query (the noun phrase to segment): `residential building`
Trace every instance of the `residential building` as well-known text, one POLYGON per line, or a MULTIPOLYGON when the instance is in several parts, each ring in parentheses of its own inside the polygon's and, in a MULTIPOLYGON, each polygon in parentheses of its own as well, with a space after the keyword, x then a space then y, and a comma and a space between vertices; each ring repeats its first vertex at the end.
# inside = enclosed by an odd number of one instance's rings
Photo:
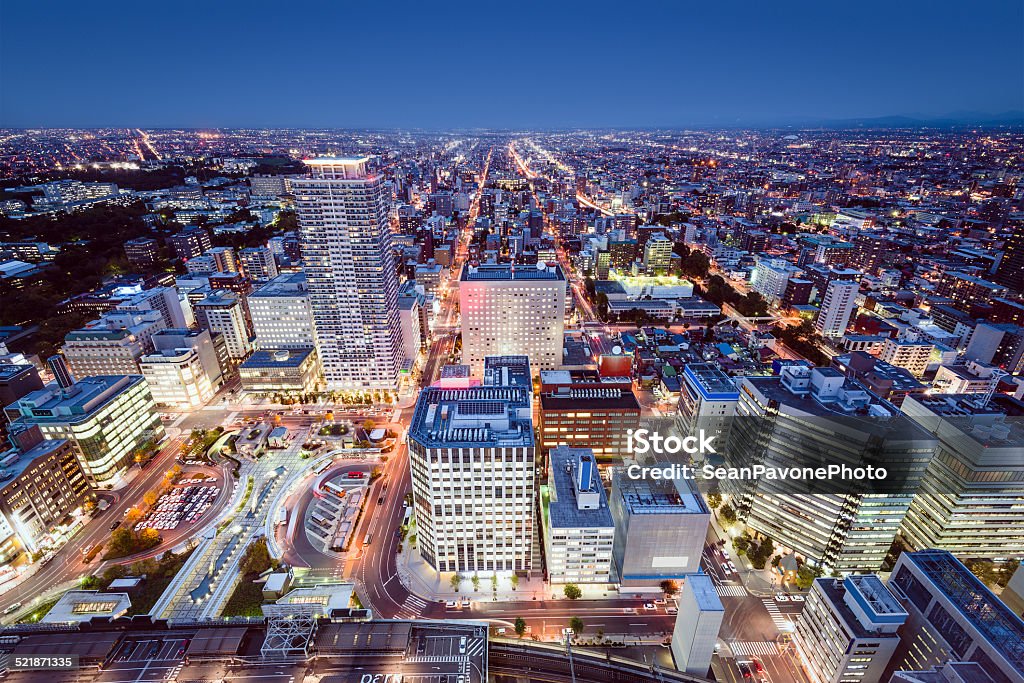
POLYGON ((844 579, 819 578, 814 581, 803 610, 796 619, 793 641, 804 670, 813 683, 866 683, 886 680, 881 677, 901 641, 897 630, 909 617, 897 598, 876 574, 850 575, 844 579))
POLYGON ((75 442, 83 470, 94 485, 101 484, 116 478, 130 465, 135 451, 147 442, 157 443, 165 436, 148 384, 141 375, 125 376, 103 376, 83 378, 70 387, 61 390, 45 389, 31 393, 5 408, 14 435, 34 426, 38 427, 45 439, 65 439, 75 442))
POLYGON ((174 252, 177 258, 184 261, 201 256, 212 247, 210 233, 204 228, 190 228, 182 231, 167 238, 167 243, 174 252))
POLYGON ((319 353, 328 389, 396 389, 403 364, 401 330, 397 303, 398 277, 393 256, 389 220, 390 198, 382 174, 369 169, 369 158, 332 158, 309 159, 310 177, 290 179, 300 225, 304 272, 306 273, 319 353))
POLYGON ((239 257, 244 273, 252 282, 266 282, 278 277, 277 265, 272 252, 266 247, 255 247, 240 250, 239 257))
POLYGON ((859 290, 859 282, 842 280, 829 281, 822 303, 820 311, 815 321, 815 328, 822 336, 836 338, 844 336, 851 317, 856 307, 856 296, 859 290))
POLYGON ((217 290, 193 306, 199 328, 215 333, 223 333, 230 357, 236 361, 246 358, 252 352, 253 344, 247 332, 244 314, 238 296, 225 290, 217 290))
POLYGON ((1024 621, 1004 604, 965 566, 947 550, 924 550, 901 553, 890 576, 889 587, 899 598, 909 617, 899 631, 902 642, 889 670, 909 669, 922 670, 954 661, 976 663, 996 683, 1021 683, 1024 679, 1024 621))
POLYGON ((1024 328, 1010 323, 979 323, 971 335, 964 355, 969 359, 996 366, 1015 376, 1024 372, 1024 328))
POLYGON ((548 580, 554 584, 608 584, 612 582, 612 552, 615 529, 605 492, 593 453, 587 448, 572 448, 560 446, 551 451, 546 490, 541 490, 541 506, 548 580))
POLYGON ((621 468, 613 473, 609 507, 616 526, 613 555, 619 583, 629 587, 659 590, 663 580, 682 580, 686 575, 700 571, 700 561, 710 517, 709 511, 691 480, 682 478, 668 479, 632 479, 621 468))
POLYGON ((707 679, 719 634, 725 614, 725 610, 710 576, 703 573, 686 574, 681 584, 677 600, 677 613, 671 643, 671 648, 677 669, 707 679))
POLYGON ((467 265, 462 270, 459 286, 459 298, 461 315, 463 362, 471 366, 474 375, 480 376, 486 357, 513 354, 527 355, 534 371, 554 369, 561 365, 563 342, 566 280, 559 265, 549 267, 542 263, 535 267, 504 264, 467 265))
POLYGON ((535 449, 531 411, 532 386, 528 359, 523 356, 487 358, 482 386, 451 389, 428 387, 420 392, 408 434, 413 490, 413 502, 417 523, 417 546, 425 561, 439 572, 531 572, 534 568, 535 512, 535 449))
POLYGON ((133 267, 140 268, 148 268, 153 266, 157 263, 159 256, 159 245, 156 239, 144 237, 134 238, 136 239, 127 240, 124 244, 125 255, 128 261, 133 267))
POLYGON ((213 263, 215 267, 215 272, 230 273, 235 273, 239 272, 238 261, 233 247, 220 246, 207 249, 203 256, 213 259, 213 263))
POLYGON ((797 274, 800 270, 784 260, 759 256, 751 277, 751 286, 771 303, 777 303, 781 301, 786 292, 789 279, 797 274))
POLYGON ((647 273, 653 275, 663 275, 669 271, 673 252, 673 242, 663 234, 659 232, 649 238, 643 248, 643 264, 647 273))
POLYGON ((916 377, 922 377, 928 365, 934 347, 931 343, 922 341, 901 340, 892 338, 885 338, 883 344, 879 359, 897 367, 904 368, 916 377))

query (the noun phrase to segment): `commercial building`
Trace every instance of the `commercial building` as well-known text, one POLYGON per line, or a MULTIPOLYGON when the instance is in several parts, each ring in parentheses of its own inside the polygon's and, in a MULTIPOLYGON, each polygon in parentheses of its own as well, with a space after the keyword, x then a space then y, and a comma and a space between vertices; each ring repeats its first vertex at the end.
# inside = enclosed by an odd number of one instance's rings
POLYGON ((901 641, 897 631, 909 616, 898 600, 876 574, 850 575, 844 579, 820 578, 814 581, 803 610, 796 620, 793 642, 805 672, 813 683, 839 683, 883 681, 883 673, 901 641))
POLYGON ((257 348, 263 349, 291 349, 314 348, 315 341, 312 312, 305 273, 287 273, 279 275, 252 293, 248 299, 257 348))
POLYGON ((613 474, 609 506, 616 526, 613 554, 619 582, 623 586, 660 590, 660 583, 665 580, 682 580, 686 575, 698 572, 710 514, 701 496, 694 487, 692 480, 681 478, 667 480, 632 479, 621 469, 613 474))
POLYGON ((0 363, 0 406, 8 406, 29 393, 43 388, 43 383, 35 366, 25 363, 12 364, 0 363))
POLYGON ((146 443, 160 441, 165 434, 149 388, 142 375, 126 376, 103 376, 84 378, 67 388, 59 390, 45 389, 30 394, 4 409, 11 423, 11 431, 15 434, 36 425, 47 440, 65 439, 75 442, 84 472, 94 484, 104 483, 116 477, 131 465, 134 451, 146 443))
POLYGON ((908 397, 902 407, 903 413, 938 440, 936 455, 929 463, 902 526, 903 539, 915 549, 938 548, 948 550, 964 558, 1024 558, 1024 462, 1020 456, 1024 445, 1024 426, 1020 425, 1021 403, 1012 398, 998 395, 987 401, 985 395, 934 394, 908 397))
POLYGON ((565 293, 566 280, 559 265, 549 267, 542 263, 536 267, 501 264, 464 267, 460 276, 459 297, 462 325, 463 362, 469 365, 475 375, 480 376, 486 357, 513 354, 527 355, 534 371, 554 369, 561 365, 564 327, 565 293))
POLYGON ((140 358, 140 369, 150 388, 154 401, 157 405, 191 409, 200 407, 210 400, 215 392, 215 386, 206 371, 199 349, 194 347, 166 349, 140 358))
POLYGON ((1024 373, 1024 328, 1010 323, 979 323, 971 335, 964 355, 969 359, 996 366, 1014 375, 1024 373))
POLYGON ((1024 621, 1004 604, 965 566, 949 552, 940 550, 924 550, 916 552, 904 552, 897 561, 889 580, 889 586, 899 597, 908 617, 899 632, 903 641, 889 669, 924 670, 950 661, 976 663, 996 683, 1019 683, 1024 680, 1024 621))
POLYGON ((555 584, 609 584, 612 580, 612 553, 615 528, 608 506, 608 502, 594 456, 590 449, 560 446, 551 451, 547 486, 541 492, 541 507, 548 581, 555 584))
POLYGON ((533 547, 535 530, 535 449, 531 412, 532 389, 528 359, 522 356, 487 358, 483 385, 458 389, 427 388, 420 392, 408 434, 419 552, 432 567, 441 572, 530 572, 534 567, 533 547))
POLYGON ((671 648, 677 669, 703 678, 707 678, 725 611, 710 576, 702 573, 688 574, 681 583, 677 600, 678 609, 671 642, 671 648))
POLYGON ((897 415, 896 407, 873 398, 861 385, 832 368, 812 368, 796 365, 783 367, 779 377, 743 377, 739 383, 739 400, 726 451, 726 465, 733 467, 749 467, 753 462, 782 469, 845 465, 850 468, 873 466, 887 468, 888 490, 877 493, 841 480, 820 482, 813 487, 805 480, 759 478, 722 481, 741 520, 753 531, 766 536, 815 565, 823 565, 845 571, 876 571, 880 568, 920 482, 920 476, 935 452, 937 441, 910 420, 897 415))
POLYGON ((307 279, 319 353, 328 389, 395 389, 403 363, 401 334, 397 302, 398 278, 393 256, 389 220, 389 194, 382 174, 370 170, 368 157, 354 158, 324 158, 309 160, 310 177, 290 179, 299 219, 304 271, 307 279))
POLYGON ((239 375, 242 387, 246 391, 254 393, 313 393, 320 387, 320 370, 315 349, 282 349, 260 350, 255 352, 239 366, 239 375))
POLYGON ((44 440, 38 428, 19 435, 19 447, 0 454, 0 561, 8 560, 22 550, 32 553, 38 551, 48 536, 61 522, 84 504, 90 488, 81 466, 75 443, 64 439, 44 440), (7 549, 8 537, 2 532, 8 528, 15 539, 14 547, 7 549))
POLYGON ((152 336, 166 326, 163 316, 156 309, 140 313, 112 311, 83 328, 69 332, 66 336, 62 351, 70 371, 77 377, 126 374, 138 374, 140 357, 153 351, 152 336))
POLYGON ((739 394, 733 379, 715 365, 704 363, 688 363, 683 369, 680 396, 678 406, 679 427, 682 435, 693 435, 702 430, 722 443, 727 440, 729 427, 736 410, 739 394))
POLYGON ((904 368, 916 377, 922 377, 928 365, 934 347, 931 343, 922 341, 901 340, 890 338, 885 338, 879 359, 897 367, 904 368))
POLYGON ((180 349, 193 348, 197 350, 201 362, 211 385, 215 389, 219 388, 228 377, 231 366, 231 361, 229 357, 223 335, 205 330, 170 328, 161 331, 154 335, 153 340, 155 352, 160 352, 180 349))
POLYGON ((266 246, 240 249, 239 256, 244 274, 254 282, 265 282, 277 277, 278 273, 277 265, 272 252, 266 246))
POLYGON ((822 303, 821 308, 814 325, 818 333, 826 337, 836 338, 844 335, 850 319, 856 307, 856 296, 859 290, 859 283, 854 281, 838 280, 833 280, 828 283, 822 303))
POLYGON ((592 388, 588 386, 562 386, 542 392, 540 398, 540 430, 541 446, 544 453, 560 445, 591 449, 598 462, 605 464, 616 463, 627 454, 627 433, 639 425, 640 406, 630 386, 609 382, 607 388, 592 388))
POLYGON ((253 346, 247 330, 244 313, 239 298, 234 294, 225 290, 218 290, 197 303, 194 308, 196 320, 200 328, 215 333, 223 334, 230 357, 236 361, 246 358, 252 352, 253 346))

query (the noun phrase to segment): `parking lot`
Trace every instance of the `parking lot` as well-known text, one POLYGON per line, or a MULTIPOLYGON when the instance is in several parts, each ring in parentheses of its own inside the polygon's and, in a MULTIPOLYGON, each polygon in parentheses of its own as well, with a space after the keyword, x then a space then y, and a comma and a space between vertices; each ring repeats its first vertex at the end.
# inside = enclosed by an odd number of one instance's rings
POLYGON ((418 676, 435 683, 473 683, 477 680, 472 662, 482 658, 486 645, 485 638, 472 635, 468 632, 448 634, 420 632, 411 643, 410 651, 405 660, 406 664, 421 664, 416 668, 418 676))
POLYGON ((194 524, 213 504, 222 489, 216 483, 218 478, 200 475, 183 479, 173 488, 161 496, 146 517, 135 526, 136 532, 148 528, 160 530, 174 530, 183 522, 194 524))
POLYGON ((184 656, 190 642, 189 638, 174 635, 158 639, 151 637, 128 638, 121 644, 108 662, 97 682, 157 681, 170 680, 181 669, 184 656))

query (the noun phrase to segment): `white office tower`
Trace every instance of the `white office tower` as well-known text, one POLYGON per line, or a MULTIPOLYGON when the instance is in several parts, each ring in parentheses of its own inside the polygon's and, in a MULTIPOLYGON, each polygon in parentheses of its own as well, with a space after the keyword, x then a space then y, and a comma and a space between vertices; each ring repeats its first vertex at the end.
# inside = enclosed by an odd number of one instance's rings
POLYGON ((369 158, 330 158, 307 160, 311 176, 290 180, 300 226, 300 239, 316 333, 317 345, 328 389, 396 389, 404 361, 397 299, 398 277, 393 255, 389 216, 390 198, 381 175, 368 169, 369 158))
POLYGON ((588 448, 574 448, 560 446, 550 451, 550 467, 546 498, 542 498, 545 549, 549 582, 555 584, 609 584, 612 580, 612 553, 615 528, 593 452, 588 448))
POLYGON ((529 572, 533 566, 535 451, 531 406, 532 387, 528 360, 524 356, 489 358, 482 386, 453 389, 430 387, 420 392, 408 434, 418 549, 425 560, 439 572, 529 572))
POLYGON ((856 305, 856 297, 860 287, 858 282, 842 280, 832 280, 828 285, 820 310, 814 324, 815 328, 822 336, 835 338, 843 336, 856 305))
POLYGON ((783 367, 779 377, 743 377, 739 383, 739 398, 725 453, 727 467, 748 467, 755 463, 782 470, 844 465, 853 470, 871 465, 886 469, 886 489, 857 484, 851 479, 813 480, 759 478, 722 480, 723 491, 733 494, 731 503, 747 526, 812 564, 845 571, 879 571, 938 443, 935 438, 908 419, 899 415, 896 408, 867 392, 862 385, 831 368, 811 368, 795 365, 783 367))
POLYGON ((116 306, 116 310, 127 312, 136 312, 140 313, 152 310, 159 311, 164 320, 166 327, 173 328, 188 327, 189 321, 183 308, 183 304, 175 288, 171 287, 157 287, 144 290, 140 288, 135 292, 129 293, 128 298, 116 306))
POLYGON ((214 396, 214 387, 204 368, 199 349, 194 347, 172 348, 144 356, 140 359, 140 368, 149 386, 155 403, 162 406, 171 406, 188 409, 197 408, 203 405, 214 396))
POLYGON ((240 301, 236 295, 226 290, 218 290, 195 304, 195 315, 200 328, 215 333, 220 333, 224 335, 228 353, 232 359, 239 360, 246 358, 253 350, 252 344, 247 332, 244 315, 240 301))
POLYGON ((909 615, 877 575, 851 575, 845 579, 819 578, 814 581, 803 610, 796 620, 794 640, 797 652, 806 673, 813 683, 879 682, 901 639, 897 632, 909 615))
POLYGON ((467 265, 462 270, 459 285, 462 337, 462 362, 470 366, 474 376, 479 376, 487 356, 521 354, 528 356, 534 372, 557 369, 562 364, 566 279, 558 265, 548 266, 542 263, 535 266, 517 266, 510 264, 467 265))
POLYGON ((248 302, 258 349, 302 349, 315 347, 313 320, 308 286, 305 273, 286 273, 276 277, 249 295, 248 302))
POLYGON ((710 576, 702 573, 688 574, 681 584, 678 599, 678 610, 671 643, 671 648, 677 669, 703 678, 707 677, 725 611, 710 576))

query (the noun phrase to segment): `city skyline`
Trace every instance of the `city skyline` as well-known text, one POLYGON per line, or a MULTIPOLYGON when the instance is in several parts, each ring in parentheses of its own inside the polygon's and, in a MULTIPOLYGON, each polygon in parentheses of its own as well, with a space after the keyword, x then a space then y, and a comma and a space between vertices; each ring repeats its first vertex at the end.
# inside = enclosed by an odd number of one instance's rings
POLYGON ((453 128, 748 127, 853 124, 864 119, 903 120, 953 119, 964 123, 1021 122, 1024 112, 1024 65, 1018 51, 1024 9, 1017 3, 870 3, 854 14, 815 3, 795 3, 784 9, 752 4, 741 7, 654 3, 632 18, 615 3, 558 3, 521 9, 522 21, 468 4, 421 11, 421 5, 305 4, 293 14, 302 31, 278 24, 272 4, 250 3, 244 12, 221 5, 171 12, 168 8, 111 3, 86 8, 72 2, 42 7, 25 4, 6 7, 0 54, 3 70, 0 123, 17 127, 228 127, 453 128), (357 113, 344 107, 346 92, 365 94, 357 113), (139 50, 131 44, 141 35, 152 36, 159 48, 139 50), (41 35, 29 27, 46 25, 45 50, 33 50, 41 35), (157 97, 138 97, 151 86, 157 97), (83 41, 105 49, 82 50, 83 41))

